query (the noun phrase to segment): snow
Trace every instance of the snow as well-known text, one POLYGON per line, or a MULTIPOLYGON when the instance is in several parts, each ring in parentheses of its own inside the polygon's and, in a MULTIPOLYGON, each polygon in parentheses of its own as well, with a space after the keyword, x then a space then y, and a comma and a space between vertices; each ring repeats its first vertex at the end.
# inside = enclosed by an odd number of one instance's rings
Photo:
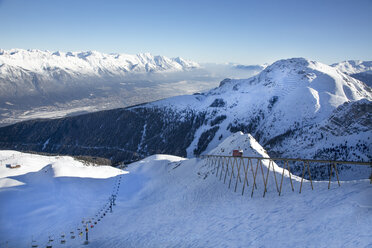
MULTIPOLYGON (((283 194, 279 197, 275 189, 269 187, 265 198, 259 193, 253 195, 236 193, 215 177, 215 170, 206 164, 205 159, 188 159, 167 155, 154 155, 135 163, 129 165, 124 173, 113 168, 86 166, 68 157, 46 157, 9 151, 0 151, 0 158, 3 163, 13 163, 22 164, 21 170, 14 175, 13 170, 1 168, 0 174, 2 178, 10 178, 22 181, 24 185, 0 188, 0 221, 0 245, 4 246, 4 241, 8 241, 9 247, 24 247, 30 244, 32 235, 39 245, 45 245, 49 235, 53 235, 58 242, 58 234, 67 233, 67 241, 64 247, 81 247, 83 242, 82 238, 70 239, 68 234, 70 230, 78 227, 81 219, 93 216, 105 203, 119 175, 123 177, 113 213, 108 213, 94 228, 89 230, 89 247, 272 247, 370 247, 372 243, 371 233, 372 209, 372 187, 368 180, 360 180, 341 182, 341 188, 332 182, 330 191, 327 187, 329 182, 314 182, 314 191, 306 180, 302 189, 302 194, 298 194, 299 180, 294 180, 295 193, 291 191, 290 184, 283 184, 283 194), (104 171, 106 179, 99 179, 104 171)), ((245 155, 267 156, 263 148, 249 135, 238 133, 225 139, 212 153, 221 154, 221 149, 231 150, 241 143, 245 155)), ((263 186, 258 184, 258 190, 263 186)))
POLYGON ((344 73, 349 74, 354 74, 364 72, 372 72, 372 61, 351 60, 350 60, 349 61, 345 61, 337 63, 332 64, 331 66, 335 68, 336 68, 344 73))
MULTIPOLYGON (((328 119, 338 107, 347 102, 353 102, 363 99, 372 100, 371 90, 361 82, 341 72, 335 68, 321 63, 300 58, 293 58, 278 61, 267 67, 260 74, 247 79, 231 80, 216 88, 205 92, 201 95, 186 95, 169 98, 145 105, 150 107, 155 106, 162 108, 170 108, 181 111, 186 109, 208 113, 207 117, 211 119, 219 115, 227 115, 226 119, 220 124, 220 128, 207 148, 203 153, 207 153, 218 145, 220 136, 227 137, 231 134, 227 127, 229 123, 251 123, 252 119, 261 115, 261 122, 258 130, 261 134, 261 142, 265 142, 292 129, 299 128, 295 125, 302 127, 318 124, 328 119), (214 108, 209 106, 217 99, 221 99, 226 103, 224 107, 214 108), (270 108, 268 107, 274 98, 276 100, 270 108)), ((212 127, 208 124, 204 124, 197 130, 193 141, 187 150, 188 157, 192 157, 201 134, 212 127)), ((287 155, 297 156, 295 152, 287 155)))
POLYGON ((46 147, 49 143, 50 139, 51 138, 47 139, 43 145, 42 151, 43 149, 44 151, 46 147))
POLYGON ((216 66, 205 64, 200 66, 198 63, 180 58, 167 58, 163 56, 155 56, 148 54, 129 55, 125 54, 108 54, 96 52, 54 52, 35 50, 11 49, 0 52, 0 125, 6 125, 21 121, 39 118, 57 118, 84 112, 91 112, 130 106, 183 94, 191 94, 209 89, 217 86, 219 81, 227 76, 232 77, 245 78, 258 73, 262 67, 240 70, 229 64, 216 66))
POLYGON ((117 177, 126 173, 110 166, 88 166, 70 157, 62 157, 42 156, 34 154, 28 154, 12 151, 0 151, 0 223, 0 247, 5 247, 5 242, 9 241, 9 247, 23 247, 30 246, 32 236, 37 240, 47 240, 51 234, 56 240, 62 232, 68 234, 70 230, 79 225, 81 218, 91 216, 102 207, 102 203, 107 201, 110 195, 117 177), (13 169, 6 168, 6 164, 18 164, 22 167, 13 169))
POLYGON ((178 58, 171 59, 163 56, 154 56, 148 53, 135 55, 123 54, 106 54, 95 51, 77 52, 53 52, 37 50, 12 49, 10 50, 4 50, 0 55, 0 64, 4 64, 10 67, 20 68, 24 70, 28 70, 37 73, 43 73, 54 70, 61 69, 68 71, 73 75, 99 75, 103 73, 122 75, 128 72, 143 72, 155 70, 168 70, 172 71, 185 70, 199 67, 198 63, 178 58))

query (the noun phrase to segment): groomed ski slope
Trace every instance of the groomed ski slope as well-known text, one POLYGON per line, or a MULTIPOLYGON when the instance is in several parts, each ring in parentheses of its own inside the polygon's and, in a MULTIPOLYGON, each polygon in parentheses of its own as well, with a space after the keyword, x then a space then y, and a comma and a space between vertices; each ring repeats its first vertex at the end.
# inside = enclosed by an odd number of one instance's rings
POLYGON ((66 235, 81 225, 82 218, 92 217, 107 201, 115 184, 115 177, 125 172, 109 166, 88 166, 70 157, 56 157, 22 153, 14 151, 0 151, 0 238, 0 247, 31 247, 31 239, 38 241, 39 247, 44 247, 50 235, 57 240, 62 233, 66 235), (6 168, 6 164, 21 165, 20 168, 12 169, 6 168), (5 245, 8 240, 8 246, 5 245))
MULTIPOLYGON (((372 187, 368 180, 342 182, 340 189, 335 182, 328 191, 326 182, 315 182, 313 192, 307 182, 304 186, 302 194, 298 193, 299 184, 295 181, 295 192, 291 192, 289 184, 284 184, 282 196, 278 196, 276 191, 269 189, 264 199, 260 190, 251 199, 250 194, 235 193, 215 177, 212 170, 200 159, 187 159, 166 155, 154 155, 129 166, 122 176, 121 185, 113 213, 108 213, 106 217, 89 232, 90 242, 86 247, 372 247, 371 233, 372 213, 372 187)), ((0 188, 0 218, 2 224, 0 228, 0 241, 16 237, 19 244, 29 244, 32 238, 22 233, 12 235, 15 229, 9 230, 9 226, 16 225, 22 220, 33 223, 32 232, 41 240, 43 235, 37 235, 48 229, 51 222, 56 233, 58 228, 68 231, 68 226, 80 222, 79 216, 92 212, 106 200, 118 172, 113 173, 111 178, 101 179, 74 177, 48 177, 47 173, 40 171, 35 174, 26 174, 30 179, 39 175, 39 182, 44 181, 45 185, 40 185, 34 181, 23 181, 25 185, 0 188), (29 207, 18 208, 18 212, 7 210, 15 207, 15 202, 29 203, 29 207), (45 214, 44 209, 48 206, 58 212, 60 217, 45 214), (46 190, 55 197, 51 197, 41 193, 46 190), (34 198, 29 196, 30 191, 34 191, 34 198), (57 195, 58 189, 64 191, 57 195), (50 199, 46 204, 45 199, 50 199)), ((81 247, 83 239, 67 240, 65 245, 56 244, 52 247, 81 247)), ((1 160, 6 156, 1 152, 1 160)))

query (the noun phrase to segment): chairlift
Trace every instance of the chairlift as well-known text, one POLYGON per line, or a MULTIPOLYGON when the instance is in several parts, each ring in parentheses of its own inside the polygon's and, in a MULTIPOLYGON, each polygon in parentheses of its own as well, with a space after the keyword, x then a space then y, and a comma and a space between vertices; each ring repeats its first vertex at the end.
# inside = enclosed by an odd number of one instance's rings
POLYGON ((61 234, 61 238, 60 242, 61 244, 65 244, 66 242, 65 238, 65 234, 61 234))
POLYGON ((38 246, 35 240, 32 240, 31 245, 32 248, 37 248, 38 246))

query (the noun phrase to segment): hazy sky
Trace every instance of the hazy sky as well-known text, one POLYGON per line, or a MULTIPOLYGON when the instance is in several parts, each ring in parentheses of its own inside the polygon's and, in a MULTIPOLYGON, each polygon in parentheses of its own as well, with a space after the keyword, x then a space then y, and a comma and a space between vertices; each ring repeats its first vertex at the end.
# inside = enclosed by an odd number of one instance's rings
POLYGON ((327 63, 331 63, 349 59, 372 60, 372 0, 293 0, 268 0, 246 1, 228 0, 224 1, 194 0, 181 1, 175 0, 164 1, 160 0, 145 1, 135 0, 128 1, 92 0, 0 0, 0 48, 5 49, 16 48, 71 51, 94 50, 110 53, 127 53, 132 54, 147 52, 173 57, 179 56, 199 62, 233 62, 247 64, 254 64, 272 62, 278 59, 293 57, 302 57, 327 63))

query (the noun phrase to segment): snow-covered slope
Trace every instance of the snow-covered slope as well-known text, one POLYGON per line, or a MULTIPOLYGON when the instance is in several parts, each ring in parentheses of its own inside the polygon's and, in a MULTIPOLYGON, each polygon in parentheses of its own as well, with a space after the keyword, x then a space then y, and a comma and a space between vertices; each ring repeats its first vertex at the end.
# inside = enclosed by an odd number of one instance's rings
MULTIPOLYGON (((347 119, 346 112, 351 112, 352 104, 342 107, 343 111, 339 110, 343 104, 351 102, 359 102, 366 107, 360 109, 359 114, 369 117, 372 97, 371 89, 361 82, 331 67, 324 64, 299 58, 284 60, 280 60, 269 66, 258 75, 249 79, 235 80, 224 80, 219 87, 202 95, 177 97, 166 99, 149 105, 163 107, 172 106, 182 109, 189 108, 207 112, 207 117, 210 121, 204 123, 196 133, 195 138, 188 149, 188 155, 192 156, 194 152, 207 152, 215 147, 221 138, 229 136, 231 132, 242 131, 252 134, 261 144, 285 157, 299 157, 314 158, 316 150, 321 150, 326 146, 337 146, 339 142, 345 143, 344 134, 339 134, 337 139, 328 134, 327 130, 321 130, 318 125, 323 122, 329 121, 335 111, 347 119), (293 140, 297 141, 287 146, 280 145, 283 140, 293 140), (308 136, 300 133, 308 127, 313 132, 308 136), (205 144, 206 137, 209 145, 199 150, 200 146, 205 144), (324 144, 323 137, 330 140, 324 144), (291 135, 297 130, 296 136, 291 135)), ((371 150, 370 142, 367 140, 371 137, 372 127, 368 121, 348 133, 355 136, 350 138, 352 142, 358 140, 371 150)), ((345 159, 356 160, 363 159, 370 160, 368 152, 361 155, 358 151, 357 155, 334 157, 334 159, 345 159)), ((358 119, 350 119, 351 122, 358 122, 358 119)))
MULTIPOLYGON (((279 197, 276 191, 269 189, 264 199, 259 193, 251 197, 236 193, 216 178, 210 167, 206 166, 205 161, 197 159, 184 159, 179 157, 166 155, 155 155, 128 166, 127 173, 122 175, 121 185, 113 212, 108 212, 104 218, 89 231, 90 247, 265 247, 369 247, 372 243, 370 236, 371 211, 372 203, 368 196, 372 194, 368 180, 345 182, 339 187, 332 183, 330 191, 327 187, 327 182, 314 182, 314 191, 306 181, 302 193, 298 194, 298 183, 294 182, 296 192, 291 191, 289 185, 283 185, 283 194, 279 197)), ((14 177, 24 181, 26 185, 4 188, 0 188, 0 245, 11 247, 29 247, 32 234, 39 247, 44 247, 50 234, 55 238, 53 247, 58 247, 60 233, 65 233, 67 238, 64 247, 81 247, 85 237, 70 238, 70 231, 82 227, 81 220, 91 216, 105 204, 115 182, 114 178, 100 179, 73 177, 53 177, 42 170, 14 177)), ((11 152, 0 152, 0 159, 17 163, 26 162, 27 155, 11 152)), ((39 156, 39 165, 34 160, 34 165, 41 167, 48 162, 49 158, 39 156)), ((225 144, 230 150, 234 145, 225 144)), ((54 162, 59 159, 51 158, 54 162)), ((120 174, 115 172, 111 176, 120 174)))
MULTIPOLYGON (((256 141, 252 135, 248 134, 243 134, 242 132, 238 132, 231 135, 224 140, 215 148, 210 151, 207 155, 217 155, 230 156, 232 155, 232 151, 237 149, 242 151, 244 157, 253 157, 270 158, 266 150, 256 141)), ((267 159, 261 160, 264 173, 263 174, 265 179, 267 176, 266 174, 268 167, 271 172, 270 176, 267 179, 267 188, 276 188, 274 183, 276 179, 273 172, 277 172, 285 178, 284 183, 289 185, 289 171, 278 166, 275 161, 270 162, 271 161, 267 159)), ((244 162, 247 167, 243 168, 242 161, 237 162, 238 160, 235 161, 236 165, 233 166, 234 161, 232 160, 229 165, 228 174, 231 173, 230 175, 244 175, 245 171, 249 182, 253 182, 253 167, 254 165, 258 166, 256 160, 252 159, 252 170, 249 169, 249 165, 247 159, 245 159, 244 162)), ((260 174, 256 181, 257 188, 263 189, 264 185, 263 181, 259 179, 261 176, 260 174)), ((290 179, 296 182, 300 182, 301 178, 293 174, 290 179)), ((220 164, 220 176, 224 173, 226 174, 227 169, 221 173, 222 167, 220 164)), ((237 178, 235 182, 237 186, 238 184, 237 178)), ((214 170, 213 173, 217 173, 214 170)), ((307 181, 306 179, 303 180, 307 181)))
POLYGON ((370 119, 372 94, 370 87, 330 66, 301 58, 295 58, 278 61, 267 67, 256 76, 246 79, 235 80, 231 79, 223 80, 217 88, 199 94, 179 96, 133 107, 51 121, 35 121, 22 123, 0 129, 0 144, 3 148, 32 149, 51 152, 95 154, 99 152, 101 156, 105 156, 118 160, 133 160, 159 152, 191 157, 211 151, 225 138, 238 131, 251 134, 268 152, 271 156, 316 159, 371 161, 372 147, 370 140, 372 136, 372 125, 370 119), (46 140, 49 140, 48 146, 42 147, 46 140), (347 131, 339 133, 338 129, 347 131))
POLYGON ((89 166, 70 157, 41 156, 41 155, 21 153, 14 151, 0 151, 0 223, 0 247, 7 247, 5 241, 9 241, 8 247, 31 247, 30 243, 32 236, 36 239, 40 237, 47 239, 51 234, 56 240, 62 232, 69 236, 69 231, 79 225, 82 218, 94 215, 111 194, 112 189, 117 177, 125 172, 110 166, 89 166), (6 167, 7 164, 22 166, 19 168, 11 169, 6 167))
POLYGON ((372 72, 372 61, 351 60, 350 60, 346 61, 332 64, 331 66, 339 70, 344 73, 349 74, 355 74, 363 72, 372 72))
POLYGON ((338 63, 332 64, 331 66, 335 68, 336 68, 342 72, 351 76, 365 83, 370 87, 372 87, 372 61, 348 60, 350 61, 345 61, 338 63))
POLYGON ((252 135, 248 134, 243 134, 242 132, 238 132, 228 137, 224 140, 215 148, 211 150, 208 154, 211 155, 215 155, 232 156, 232 150, 241 150, 244 156, 251 157, 264 157, 268 158, 269 156, 262 146, 256 141, 252 135))

